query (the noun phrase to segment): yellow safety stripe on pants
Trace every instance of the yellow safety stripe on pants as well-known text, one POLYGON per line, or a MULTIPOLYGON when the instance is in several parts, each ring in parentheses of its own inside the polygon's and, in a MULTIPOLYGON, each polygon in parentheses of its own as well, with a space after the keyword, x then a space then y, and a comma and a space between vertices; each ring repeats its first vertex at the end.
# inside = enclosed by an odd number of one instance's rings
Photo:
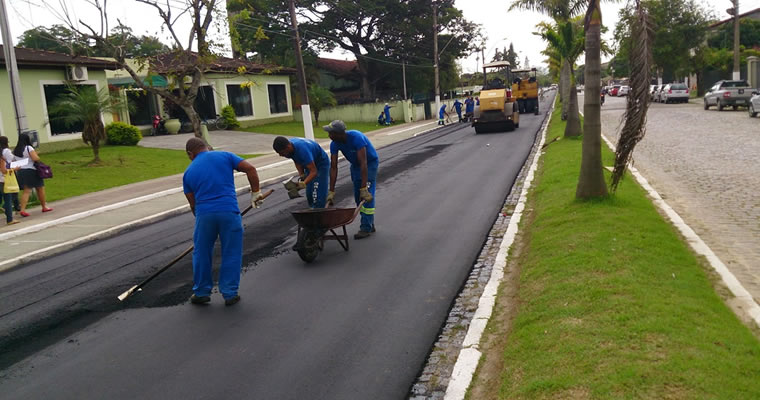
POLYGON ((367 208, 363 206, 360 208, 360 212, 366 215, 374 215, 375 211, 375 208, 367 208))

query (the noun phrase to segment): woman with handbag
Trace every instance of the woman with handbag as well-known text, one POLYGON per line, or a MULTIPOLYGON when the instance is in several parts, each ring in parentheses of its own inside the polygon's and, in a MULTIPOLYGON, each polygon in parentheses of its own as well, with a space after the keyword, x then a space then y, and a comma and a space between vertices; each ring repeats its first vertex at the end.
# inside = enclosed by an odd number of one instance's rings
POLYGON ((24 217, 31 216, 26 212, 26 208, 32 189, 35 189, 42 208, 42 212, 48 212, 54 210, 47 207, 45 196, 44 181, 39 175, 35 163, 41 161, 35 150, 31 145, 31 139, 26 133, 21 133, 18 142, 12 153, 17 160, 29 159, 28 163, 20 167, 17 175, 19 186, 23 190, 20 203, 20 215, 24 217))
POLYGON ((15 176, 15 171, 10 168, 10 163, 9 159, 12 160, 12 155, 8 147, 8 138, 4 136, 0 136, 0 150, 2 153, 2 157, 0 157, 0 199, 3 205, 6 218, 7 225, 17 224, 20 221, 14 221, 13 216, 14 198, 17 202, 17 194, 19 190, 18 183, 15 176))

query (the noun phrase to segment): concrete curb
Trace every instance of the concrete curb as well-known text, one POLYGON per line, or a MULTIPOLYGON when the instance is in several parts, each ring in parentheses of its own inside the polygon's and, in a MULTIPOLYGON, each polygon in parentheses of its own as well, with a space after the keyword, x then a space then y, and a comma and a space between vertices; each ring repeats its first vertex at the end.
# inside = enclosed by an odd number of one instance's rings
POLYGON ((541 130, 537 153, 534 157, 525 179, 520 197, 510 219, 507 230, 502 239, 490 277, 479 300, 478 307, 473 316, 452 373, 444 398, 446 400, 455 400, 464 399, 480 360, 482 353, 479 346, 483 333, 493 312, 500 284, 504 275, 509 250, 515 239, 518 231, 518 226, 524 210, 527 198, 541 154, 541 148, 545 142, 548 127, 554 107, 553 102, 545 122, 541 130))
MULTIPOLYGON (((627 167, 638 183, 648 194, 656 206, 665 213, 670 221, 682 234, 694 252, 706 258, 710 265, 735 297, 734 304, 760 327, 760 306, 721 260, 701 238, 659 194, 648 182, 646 178, 630 163, 627 167)), ((607 137, 602 134, 602 138, 611 150, 615 152, 615 146, 607 137)))

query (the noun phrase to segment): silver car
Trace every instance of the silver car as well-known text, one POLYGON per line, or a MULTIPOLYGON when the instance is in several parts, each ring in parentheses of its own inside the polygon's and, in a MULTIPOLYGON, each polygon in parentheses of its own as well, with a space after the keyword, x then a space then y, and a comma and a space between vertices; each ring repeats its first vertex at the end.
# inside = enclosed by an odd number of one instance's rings
POLYGON ((685 84, 681 83, 672 83, 664 86, 660 94, 660 102, 666 103, 677 102, 681 102, 685 103, 689 101, 689 89, 685 84))
POLYGON ((706 110, 712 106, 716 106, 720 112, 727 106, 732 106, 735 111, 738 106, 748 106, 754 90, 745 80, 723 80, 718 82, 704 95, 704 109, 706 110))
POLYGON ((626 96, 628 95, 630 91, 630 87, 626 85, 622 85, 624 86, 621 86, 617 93, 617 96, 620 97, 626 96))
POLYGON ((753 95, 750 100, 748 105, 749 115, 751 117, 756 117, 760 111, 760 92, 756 91, 751 92, 753 95))

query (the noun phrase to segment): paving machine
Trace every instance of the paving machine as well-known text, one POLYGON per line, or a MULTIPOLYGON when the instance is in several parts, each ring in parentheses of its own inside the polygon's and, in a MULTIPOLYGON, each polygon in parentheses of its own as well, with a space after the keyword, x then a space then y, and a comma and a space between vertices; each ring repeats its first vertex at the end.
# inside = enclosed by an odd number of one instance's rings
POLYGON ((518 108, 509 86, 510 78, 510 64, 506 61, 498 61, 483 65, 484 79, 484 86, 480 93, 480 105, 476 106, 472 125, 477 133, 511 131, 519 127, 519 115, 518 108), (495 70, 499 73, 488 80, 487 70, 495 70))
POLYGON ((512 92, 517 101, 518 109, 520 113, 528 113, 532 112, 536 115, 539 115, 539 107, 537 73, 536 67, 531 69, 517 70, 512 70, 512 92))

